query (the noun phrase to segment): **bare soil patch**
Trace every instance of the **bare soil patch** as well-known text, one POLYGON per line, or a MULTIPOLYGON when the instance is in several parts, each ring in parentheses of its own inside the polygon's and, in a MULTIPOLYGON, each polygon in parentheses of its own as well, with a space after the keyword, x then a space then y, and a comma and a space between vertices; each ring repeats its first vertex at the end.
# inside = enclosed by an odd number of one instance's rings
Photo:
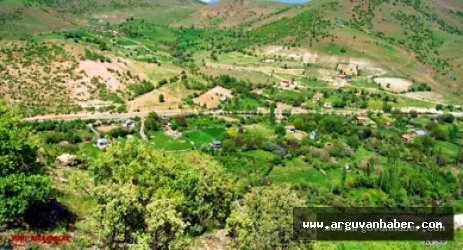
POLYGON ((129 112, 143 112, 148 111, 171 110, 178 109, 180 104, 182 103, 182 99, 186 98, 189 95, 195 91, 186 90, 184 86, 179 82, 166 85, 160 88, 143 95, 142 95, 127 103, 128 108, 129 112), (159 102, 159 97, 161 94, 164 95, 164 102, 159 102))
POLYGON ((195 104, 202 106, 205 105, 209 109, 217 107, 220 103, 220 102, 225 100, 229 98, 233 98, 233 95, 231 94, 231 90, 224 88, 220 86, 216 86, 193 100, 195 104))
POLYGON ((393 92, 400 92, 408 90, 411 85, 412 87, 412 82, 409 80, 404 79, 400 78, 384 77, 380 77, 382 78, 375 78, 374 80, 376 83, 381 85, 385 90, 393 92))

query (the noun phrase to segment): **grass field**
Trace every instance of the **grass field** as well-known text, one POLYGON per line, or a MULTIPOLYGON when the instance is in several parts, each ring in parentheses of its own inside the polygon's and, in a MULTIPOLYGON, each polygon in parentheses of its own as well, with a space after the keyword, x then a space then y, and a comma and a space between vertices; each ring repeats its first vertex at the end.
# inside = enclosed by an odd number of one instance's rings
POLYGON ((175 139, 167 135, 163 131, 160 131, 156 132, 148 132, 147 136, 149 137, 151 143, 157 148, 165 150, 187 150, 192 148, 192 146, 189 140, 183 135, 177 139, 175 139))
POLYGON ((206 129, 197 130, 186 132, 185 135, 195 147, 195 148, 199 148, 200 146, 204 144, 209 144, 213 142, 211 141, 218 140, 223 133, 225 133, 225 129, 221 128, 208 128, 206 129))
POLYGON ((296 158, 288 162, 286 162, 284 166, 277 166, 273 168, 269 175, 269 179, 276 183, 311 183, 319 185, 325 185, 329 183, 334 183, 339 182, 341 174, 341 169, 330 170, 326 170, 326 176, 316 169, 311 166, 305 162, 300 158, 296 158))

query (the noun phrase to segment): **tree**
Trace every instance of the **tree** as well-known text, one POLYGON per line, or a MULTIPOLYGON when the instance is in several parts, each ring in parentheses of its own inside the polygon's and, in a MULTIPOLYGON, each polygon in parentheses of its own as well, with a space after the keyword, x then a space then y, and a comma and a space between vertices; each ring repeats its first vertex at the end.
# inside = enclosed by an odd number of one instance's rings
POLYGON ((450 113, 446 113, 442 115, 441 114, 440 118, 443 122, 448 123, 453 123, 455 119, 455 117, 450 113))
POLYGON ((275 126, 275 134, 282 136, 284 136, 286 132, 284 126, 280 124, 279 124, 275 126))
POLYGON ((142 229, 143 225, 143 208, 136 198, 138 198, 136 185, 128 184, 117 185, 112 184, 108 185, 102 185, 96 188, 95 193, 100 205, 96 206, 94 215, 96 220, 98 221, 97 232, 101 239, 104 245, 112 249, 123 249, 136 241, 134 233, 142 229))
POLYGON ((152 130, 150 131, 155 131, 159 130, 160 126, 160 117, 154 112, 150 112, 146 118, 145 119, 145 128, 147 131, 152 130))
POLYGON ((383 112, 388 113, 390 113, 392 110, 392 104, 391 106, 388 102, 384 102, 382 108, 383 112))
POLYGON ((273 102, 270 106, 269 114, 269 118, 270 124, 274 125, 275 123, 275 105, 273 102))
POLYGON ((165 102, 164 95, 162 94, 160 94, 158 98, 159 102, 161 103, 165 102))
POLYGON ((29 130, 22 126, 19 119, 11 108, 7 108, 0 99, 0 220, 6 218, 15 218, 23 216, 32 203, 44 201, 48 195, 52 187, 51 181, 43 175, 43 166, 36 161, 37 155, 37 147, 31 143, 28 138, 29 130))
POLYGON ((437 126, 431 130, 431 135, 436 139, 446 141, 448 138, 448 132, 445 128, 441 126, 437 126))
POLYGON ((347 178, 347 171, 346 167, 343 167, 341 181, 342 188, 343 187, 345 186, 345 182, 347 178))
POLYGON ((252 189, 244 197, 244 198, 236 203, 230 216, 227 220, 227 228, 233 238, 237 248, 242 249, 281 249, 290 248, 291 244, 296 244, 289 239, 292 237, 292 208, 304 206, 305 201, 298 197, 296 193, 287 187, 274 186, 268 187, 257 187, 252 189))
POLYGON ((184 242, 184 236, 196 236, 214 227, 223 225, 230 212, 230 205, 236 191, 232 180, 224 171, 222 167, 208 157, 197 153, 189 154, 182 158, 177 158, 166 156, 147 143, 139 139, 133 138, 127 141, 116 142, 104 152, 91 165, 97 187, 95 192, 99 202, 96 209, 95 219, 100 222, 97 226, 97 231, 104 244, 108 244, 115 249, 123 249, 129 247, 160 249, 179 249, 184 242))
POLYGON ((155 245, 151 248, 157 249, 164 245, 168 245, 175 249, 180 249, 185 242, 184 232, 187 226, 182 217, 182 214, 177 209, 179 201, 171 199, 161 199, 151 202, 147 207, 147 215, 145 221, 146 225, 148 225, 147 232, 149 236, 149 242, 155 242, 155 245))

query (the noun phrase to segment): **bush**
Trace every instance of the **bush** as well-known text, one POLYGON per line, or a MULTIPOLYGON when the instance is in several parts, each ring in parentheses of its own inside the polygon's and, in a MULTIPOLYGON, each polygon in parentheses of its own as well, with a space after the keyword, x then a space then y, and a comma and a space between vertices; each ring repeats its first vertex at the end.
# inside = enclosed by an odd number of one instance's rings
POLYGON ((106 135, 109 137, 113 138, 124 137, 128 135, 130 133, 127 130, 121 127, 113 129, 109 131, 108 131, 106 135))
POLYGON ((446 113, 440 116, 440 120, 446 123, 453 123, 455 119, 455 118, 452 114, 448 113, 446 113))
POLYGON ((133 92, 135 96, 139 96, 152 91, 155 87, 154 86, 151 82, 147 81, 144 80, 142 83, 138 84, 132 84, 127 87, 133 92))

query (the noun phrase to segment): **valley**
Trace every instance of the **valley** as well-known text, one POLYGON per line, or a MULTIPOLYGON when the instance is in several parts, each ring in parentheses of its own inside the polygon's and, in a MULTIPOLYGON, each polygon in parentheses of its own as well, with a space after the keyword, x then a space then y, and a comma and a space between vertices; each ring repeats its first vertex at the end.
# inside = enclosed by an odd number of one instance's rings
MULTIPOLYGON (((209 4, 194 0, 87 0, 83 1, 27 0, 0 0, 0 199, 0 248, 15 249, 426 249, 422 242, 340 241, 292 242, 292 207, 452 207, 455 213, 463 213, 463 71, 461 67, 463 55, 463 2, 452 0, 383 0, 314 0, 301 4, 256 0, 224 0, 209 4), (57 243, 13 242, 12 235, 37 233, 70 235, 73 241, 57 243)), ((439 249, 460 249, 463 241, 463 231, 457 226, 454 239, 439 249)))

